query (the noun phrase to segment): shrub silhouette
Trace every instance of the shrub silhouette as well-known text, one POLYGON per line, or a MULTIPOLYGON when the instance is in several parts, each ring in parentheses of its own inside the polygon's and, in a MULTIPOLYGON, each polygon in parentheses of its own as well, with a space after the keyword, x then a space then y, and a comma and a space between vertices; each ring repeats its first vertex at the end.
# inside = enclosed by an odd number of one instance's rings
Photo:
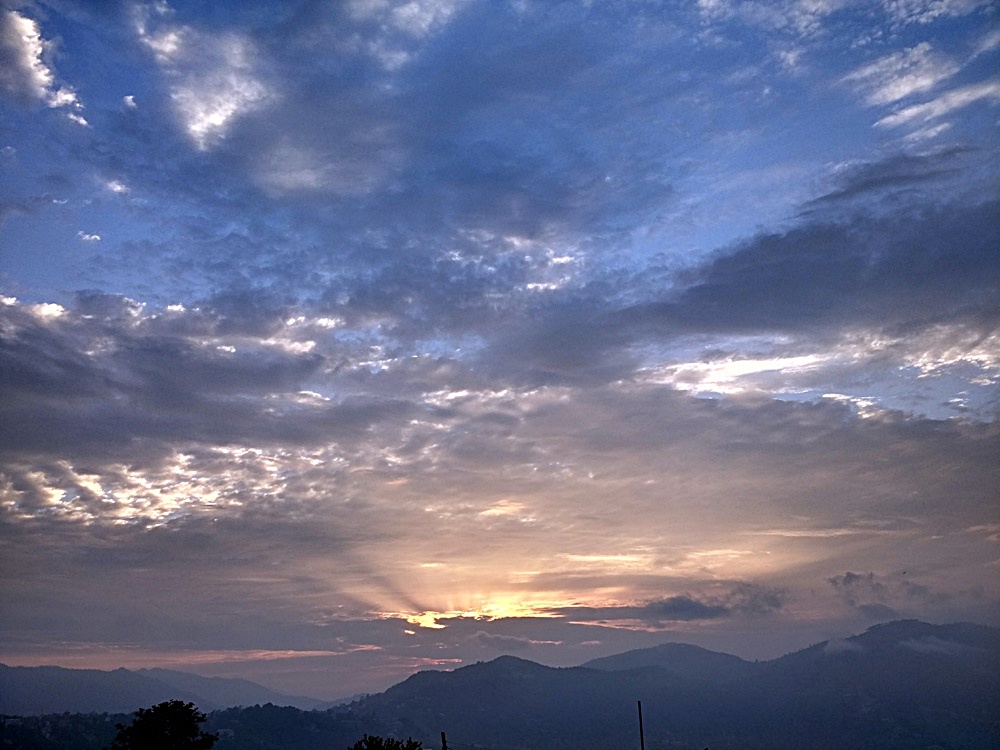
POLYGON ((409 738, 404 742, 400 740, 392 738, 383 738, 379 736, 373 736, 366 734, 347 750, 422 750, 422 742, 409 738))
POLYGON ((219 736, 202 731, 199 725, 206 720, 206 715, 200 712, 193 703, 179 700, 172 700, 157 704, 147 709, 139 709, 130 725, 115 724, 118 732, 109 750, 211 750, 219 736))

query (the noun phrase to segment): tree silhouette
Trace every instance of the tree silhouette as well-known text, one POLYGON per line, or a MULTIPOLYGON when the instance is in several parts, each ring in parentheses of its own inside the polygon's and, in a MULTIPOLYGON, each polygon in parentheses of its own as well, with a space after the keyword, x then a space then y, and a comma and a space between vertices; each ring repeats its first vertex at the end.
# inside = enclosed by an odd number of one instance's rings
POLYGON ((180 700, 172 700, 157 704, 147 709, 138 709, 131 725, 116 724, 118 732, 109 750, 211 750, 219 736, 203 732, 199 725, 208 718, 191 702, 186 703, 180 700))
POLYGON ((409 738, 404 742, 400 740, 392 738, 383 738, 379 736, 373 736, 366 734, 347 750, 422 750, 422 742, 409 738))

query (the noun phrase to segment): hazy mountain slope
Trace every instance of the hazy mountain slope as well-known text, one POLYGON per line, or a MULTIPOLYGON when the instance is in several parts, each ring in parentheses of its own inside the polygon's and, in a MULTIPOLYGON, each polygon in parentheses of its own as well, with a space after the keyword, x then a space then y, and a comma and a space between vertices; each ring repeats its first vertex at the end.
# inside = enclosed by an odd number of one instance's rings
MULTIPOLYGON (((792 716, 798 725, 820 731, 837 728, 845 746, 861 747, 865 737, 875 734, 894 737, 901 748, 934 735, 943 743, 962 737, 971 744, 992 736, 995 743, 1000 736, 1000 630, 968 624, 936 626, 914 621, 900 621, 875 627, 844 641, 824 642, 766 663, 754 679, 761 715, 792 716)), ((991 745, 958 744, 954 747, 991 745)))
POLYGON ((248 680, 228 678, 208 677, 178 671, 161 669, 141 669, 135 671, 139 674, 148 676, 177 689, 199 695, 204 701, 209 702, 215 707, 250 706, 271 703, 278 706, 290 706, 307 710, 330 707, 330 702, 304 696, 289 695, 277 692, 248 680))
POLYGON ((0 713, 11 715, 32 715, 67 712, 87 713, 92 712, 130 712, 140 707, 175 698, 185 700, 199 700, 200 696, 168 686, 152 678, 123 669, 111 671, 65 669, 58 667, 11 667, 0 664, 0 713))
POLYGON ((111 671, 66 669, 58 667, 11 667, 0 664, 0 714, 25 716, 68 712, 79 713, 129 713, 165 700, 178 699, 195 702, 204 712, 231 706, 270 702, 279 705, 297 705, 304 708, 311 708, 322 704, 317 700, 284 695, 247 681, 204 677, 166 670, 149 670, 133 671, 122 669, 111 671))

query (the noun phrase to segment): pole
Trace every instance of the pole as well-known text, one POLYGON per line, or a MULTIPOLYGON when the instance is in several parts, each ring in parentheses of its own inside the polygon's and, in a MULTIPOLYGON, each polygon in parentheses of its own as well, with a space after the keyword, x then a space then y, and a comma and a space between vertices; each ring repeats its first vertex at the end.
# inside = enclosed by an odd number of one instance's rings
POLYGON ((441 734, 441 738, 442 750, 448 750, 447 746, 446 735, 444 731, 442 731, 441 734))
POLYGON ((644 739, 643 724, 642 709, 641 700, 637 701, 638 707, 639 728, 640 740, 640 750, 644 750, 644 739))

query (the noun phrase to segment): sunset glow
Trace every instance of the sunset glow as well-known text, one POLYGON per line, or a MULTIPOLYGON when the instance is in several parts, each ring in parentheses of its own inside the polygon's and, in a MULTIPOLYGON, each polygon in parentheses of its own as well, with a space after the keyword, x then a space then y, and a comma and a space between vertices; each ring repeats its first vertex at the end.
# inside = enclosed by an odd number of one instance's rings
POLYGON ((1000 624, 1000 312, 998 9, 987 0, 634 2, 435 0, 245 2, 32 0, 0 4, 0 663, 94 667, 154 666, 241 677, 327 700, 384 688, 421 668, 450 668, 511 653, 556 667, 676 639, 760 659, 895 619, 1000 624))

